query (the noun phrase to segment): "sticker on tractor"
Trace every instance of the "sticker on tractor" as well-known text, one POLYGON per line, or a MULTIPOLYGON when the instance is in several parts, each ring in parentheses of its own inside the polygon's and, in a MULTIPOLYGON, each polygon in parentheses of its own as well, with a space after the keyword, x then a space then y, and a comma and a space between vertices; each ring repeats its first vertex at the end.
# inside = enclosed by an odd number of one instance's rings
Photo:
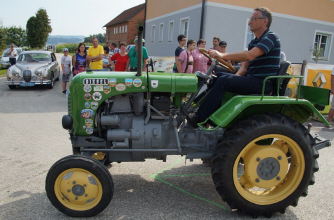
POLYGON ((140 87, 142 84, 142 80, 137 78, 133 80, 133 83, 134 87, 140 87))
POLYGON ((81 112, 81 117, 85 119, 89 119, 93 117, 94 111, 90 109, 83 109, 81 112))
POLYGON ((130 78, 126 78, 128 79, 125 79, 125 85, 128 87, 132 87, 133 81, 134 80, 130 78))
POLYGON ((121 83, 120 83, 118 84, 117 84, 115 88, 117 92, 118 91, 124 91, 126 88, 125 84, 121 83))
POLYGON ((86 128, 93 128, 93 124, 87 123, 85 123, 85 126, 83 126, 84 130, 86 128))
POLYGON ((105 94, 109 94, 111 91, 111 87, 106 85, 104 86, 103 87, 103 91, 105 94))
POLYGON ((84 106, 86 107, 84 108, 90 108, 91 107, 91 103, 89 102, 85 102, 84 106))
POLYGON ((93 120, 91 119, 85 119, 85 126, 88 127, 92 127, 93 123, 93 120))
POLYGON ((91 85, 84 85, 83 90, 86 92, 91 92, 92 88, 91 85))
POLYGON ((153 88, 157 88, 159 84, 159 81, 157 80, 151 80, 151 87, 153 88))
POLYGON ((91 94, 89 93, 85 93, 84 98, 86 101, 90 101, 91 99, 91 94))
POLYGON ((93 134, 93 128, 86 128, 86 133, 90 135, 93 134))
POLYGON ((102 98, 102 94, 99 92, 94 92, 92 96, 93 100, 98 101, 100 101, 102 98))
POLYGON ((111 87, 115 87, 117 83, 117 80, 114 78, 110 79, 109 78, 108 85, 111 87))
POLYGON ((91 109, 93 110, 97 110, 98 106, 98 102, 91 102, 91 109))
POLYGON ((99 92, 103 91, 103 86, 101 85, 97 85, 99 86, 94 86, 94 92, 98 91, 99 92))
POLYGON ((83 84, 86 85, 108 85, 108 79, 102 78, 95 78, 89 79, 91 78, 86 78, 85 80, 84 78, 83 84))

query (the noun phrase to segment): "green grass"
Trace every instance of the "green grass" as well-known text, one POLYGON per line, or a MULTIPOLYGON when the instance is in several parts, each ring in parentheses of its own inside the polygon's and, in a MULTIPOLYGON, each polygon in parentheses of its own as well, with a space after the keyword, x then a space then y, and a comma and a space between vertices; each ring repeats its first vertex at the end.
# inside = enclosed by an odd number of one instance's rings
POLYGON ((0 77, 4 77, 6 74, 7 69, 0 69, 0 77))

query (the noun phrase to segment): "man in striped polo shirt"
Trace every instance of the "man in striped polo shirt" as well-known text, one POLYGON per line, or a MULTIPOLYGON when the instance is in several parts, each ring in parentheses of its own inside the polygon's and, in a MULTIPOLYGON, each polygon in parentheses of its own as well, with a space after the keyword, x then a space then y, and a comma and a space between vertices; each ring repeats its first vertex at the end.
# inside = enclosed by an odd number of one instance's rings
MULTIPOLYGON (((211 57, 240 62, 242 62, 240 69, 235 74, 221 73, 220 77, 216 80, 212 88, 197 112, 196 121, 201 122, 205 120, 220 107, 224 92, 230 92, 243 95, 252 94, 261 94, 262 86, 264 78, 268 76, 277 75, 279 69, 280 57, 280 42, 277 36, 269 30, 272 20, 271 12, 266 8, 256 8, 249 19, 249 23, 250 30, 254 33, 255 37, 250 43, 247 51, 236 53, 221 53, 215 50, 208 50, 211 57)), ((268 84, 266 90, 267 94, 271 89, 271 85, 268 84)))

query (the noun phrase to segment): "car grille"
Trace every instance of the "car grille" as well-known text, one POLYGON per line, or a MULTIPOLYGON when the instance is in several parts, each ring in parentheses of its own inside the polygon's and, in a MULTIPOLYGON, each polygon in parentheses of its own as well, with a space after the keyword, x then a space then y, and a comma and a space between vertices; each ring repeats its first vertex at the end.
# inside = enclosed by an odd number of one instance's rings
POLYGON ((26 82, 30 82, 31 80, 32 74, 31 70, 24 70, 23 73, 23 77, 26 82))

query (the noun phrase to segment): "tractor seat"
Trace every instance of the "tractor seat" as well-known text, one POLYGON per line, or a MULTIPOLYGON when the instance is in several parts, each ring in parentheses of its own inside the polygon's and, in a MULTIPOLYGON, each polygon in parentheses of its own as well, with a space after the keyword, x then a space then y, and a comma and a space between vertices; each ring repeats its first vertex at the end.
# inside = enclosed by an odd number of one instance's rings
MULTIPOLYGON (((290 75, 287 72, 288 69, 290 65, 290 62, 286 61, 282 61, 280 64, 280 67, 278 71, 277 76, 279 76, 290 75)), ((281 80, 281 82, 278 88, 279 90, 279 95, 284 97, 286 89, 289 82, 290 78, 285 79, 281 80)), ((277 94, 277 80, 279 79, 271 79, 273 87, 272 94, 272 95, 276 96, 277 94)))

